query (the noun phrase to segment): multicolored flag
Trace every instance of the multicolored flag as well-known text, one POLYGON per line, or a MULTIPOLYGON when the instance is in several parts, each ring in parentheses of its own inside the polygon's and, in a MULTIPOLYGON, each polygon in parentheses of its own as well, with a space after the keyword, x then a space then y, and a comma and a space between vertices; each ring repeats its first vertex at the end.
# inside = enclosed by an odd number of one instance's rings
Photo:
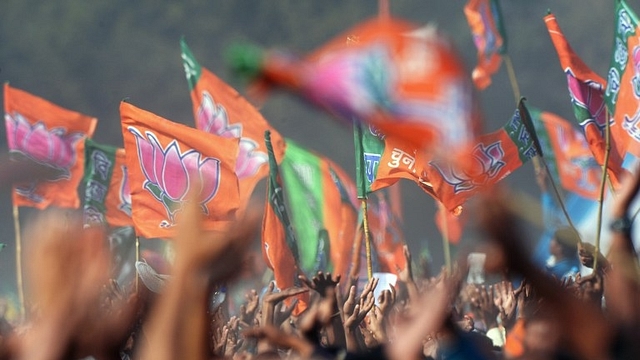
POLYGON ((607 83, 604 95, 604 99, 609 111, 612 115, 615 124, 619 125, 620 131, 627 134, 627 142, 626 151, 632 154, 636 157, 640 157, 640 104, 638 100, 640 96, 640 41, 639 20, 637 16, 624 0, 616 0, 615 16, 616 20, 613 51, 607 78, 607 83))
POLYGON ((77 208, 81 205, 77 190, 83 175, 84 161, 84 140, 92 135, 97 124, 96 118, 63 108, 25 91, 10 87, 8 83, 4 83, 4 105, 8 147, 12 157, 18 160, 34 162, 51 169, 52 177, 45 181, 15 184, 13 198, 14 205, 44 209, 50 206, 65 208, 77 208))
POLYGON ((498 0, 469 0, 463 9, 473 36, 473 40, 478 51, 478 63, 472 73, 474 83, 478 89, 483 90, 491 84, 491 75, 498 71, 501 63, 501 54, 506 53, 506 38, 502 22, 502 17, 498 0))
POLYGON ((198 63, 183 38, 181 44, 183 63, 190 91, 197 128, 201 130, 227 138, 240 138, 239 151, 236 163, 236 174, 239 180, 241 209, 245 207, 257 183, 268 174, 268 158, 263 141, 265 130, 271 130, 272 144, 277 158, 281 159, 284 153, 286 145, 282 137, 270 126, 257 109, 244 98, 234 89, 198 63))
MULTIPOLYGON (((265 135, 265 144, 269 158, 269 173, 267 195, 262 226, 262 250, 263 258, 268 267, 273 270, 276 287, 280 289, 284 289, 295 286, 298 282, 298 275, 302 272, 298 264, 299 250, 292 226, 286 209, 283 190, 277 162, 270 140, 270 131, 266 130, 265 135)), ((299 294, 295 312, 299 313, 306 309, 308 302, 308 296, 299 294)))
MULTIPOLYGON (((605 81, 589 68, 575 53, 562 32, 554 14, 548 14, 544 19, 552 41, 559 57, 561 66, 567 77, 568 87, 576 119, 582 128, 589 147, 598 164, 602 166, 604 164, 606 149, 606 122, 608 117, 604 97, 605 81)), ((622 129, 621 122, 614 119, 609 119, 611 135, 610 140, 611 148, 607 166, 609 175, 615 187, 620 183, 620 177, 624 171, 622 166, 627 145, 628 138, 622 129)))
POLYGON ((258 79, 262 89, 274 85, 281 86, 300 94, 307 99, 349 123, 355 120, 371 124, 388 136, 394 136, 409 142, 419 149, 425 148, 444 157, 453 157, 458 151, 464 152, 467 145, 475 139, 475 126, 473 112, 472 86, 463 65, 451 43, 433 28, 422 28, 401 20, 376 18, 360 24, 340 35, 304 60, 282 52, 263 52, 245 48, 236 50, 236 69, 258 79))
POLYGON ((535 134, 529 113, 524 104, 523 100, 520 100, 518 107, 510 121, 498 131, 481 136, 469 156, 475 162, 475 166, 462 171, 451 164, 441 163, 435 160, 430 162, 430 167, 425 168, 425 173, 421 175, 426 186, 430 186, 434 194, 443 204, 447 210, 454 211, 469 198, 479 192, 490 188, 533 157, 542 153, 535 134))
POLYGON ((126 158, 124 149, 98 143, 88 138, 85 142, 85 171, 83 181, 85 192, 83 209, 85 225, 103 225, 107 224, 112 227, 132 226, 131 211, 131 198, 128 174, 126 168, 126 158))
POLYGON ((238 145, 238 139, 227 139, 200 131, 165 119, 123 101, 120 105, 121 122, 125 148, 127 168, 130 179, 132 212, 133 221, 138 235, 148 238, 170 238, 174 235, 175 225, 179 220, 183 203, 192 196, 200 205, 204 215, 203 224, 204 230, 221 230, 235 219, 235 213, 239 206, 238 181, 234 171, 238 145))
MULTIPOLYGON (((298 264, 305 273, 312 276, 319 271, 331 272, 336 273, 334 266, 344 262, 344 259, 335 259, 339 262, 334 264, 333 259, 339 256, 332 248, 336 244, 340 251, 349 250, 355 233, 357 212, 347 193, 352 192, 353 184, 348 178, 339 177, 338 172, 345 173, 325 157, 303 148, 291 140, 287 140, 287 150, 280 166, 286 196, 291 214, 292 226, 297 240, 299 253, 298 264), (343 211, 351 209, 351 216, 343 211), (347 207, 343 210, 343 201, 347 207), (354 221, 348 224, 344 221, 354 221)), ((343 265, 341 271, 347 271, 343 265)))
POLYGON ((599 198, 599 191, 602 178, 602 169, 593 156, 583 135, 566 120, 549 112, 532 109, 531 114, 534 127, 542 149, 543 156, 552 176, 554 183, 561 184, 564 189, 583 197, 595 200, 599 198))

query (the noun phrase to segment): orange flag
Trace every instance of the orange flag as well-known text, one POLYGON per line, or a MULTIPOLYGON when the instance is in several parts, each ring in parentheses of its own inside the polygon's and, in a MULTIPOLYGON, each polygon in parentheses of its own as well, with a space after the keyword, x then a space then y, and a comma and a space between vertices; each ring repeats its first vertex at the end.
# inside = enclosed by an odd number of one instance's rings
POLYGON ((133 225, 131 214, 131 194, 129 178, 126 163, 126 155, 124 149, 118 149, 116 152, 116 160, 111 179, 109 194, 105 201, 106 211, 105 215, 107 223, 114 227, 129 226, 133 225))
POLYGON ((148 238, 171 238, 174 234, 174 225, 178 222, 183 202, 188 199, 190 194, 194 192, 205 216, 203 225, 206 230, 220 230, 234 220, 239 201, 238 181, 234 171, 238 145, 238 139, 227 139, 203 132, 165 119, 127 103, 122 102, 120 106, 121 120, 131 192, 132 214, 134 225, 139 235, 148 238))
POLYGON ((48 101, 18 89, 13 88, 5 83, 4 92, 5 119, 9 152, 17 159, 32 161, 50 168, 55 174, 46 181, 18 184, 14 187, 13 201, 16 206, 27 206, 42 209, 52 206, 67 208, 77 208, 81 205, 77 190, 83 176, 84 160, 84 139, 93 135, 98 119, 60 107, 48 101))
POLYGON ((368 218, 370 235, 375 248, 379 263, 379 271, 383 272, 396 273, 398 269, 404 269, 406 266, 406 259, 403 252, 403 247, 405 243, 403 232, 401 228, 401 221, 394 215, 390 205, 387 201, 385 191, 376 191, 373 195, 374 201, 370 201, 368 205, 368 218))
POLYGON ((255 107, 244 98, 234 89, 198 63, 185 41, 181 39, 182 57, 189 86, 197 128, 201 130, 227 138, 240 138, 239 150, 235 171, 239 181, 240 193, 240 209, 245 207, 257 183, 268 174, 268 158, 264 142, 264 130, 270 130, 274 151, 278 159, 282 159, 286 146, 285 141, 269 124, 255 107))

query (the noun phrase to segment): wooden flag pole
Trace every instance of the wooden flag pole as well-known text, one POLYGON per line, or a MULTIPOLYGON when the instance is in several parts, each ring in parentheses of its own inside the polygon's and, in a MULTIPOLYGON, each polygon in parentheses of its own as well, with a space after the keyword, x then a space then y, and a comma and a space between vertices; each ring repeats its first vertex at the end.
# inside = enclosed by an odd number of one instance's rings
POLYGON ((452 269, 450 249, 449 236, 448 221, 447 216, 446 209, 442 203, 438 201, 439 210, 443 217, 442 237, 445 266, 447 273, 451 273, 452 269))
POLYGON ((379 0, 378 3, 378 15, 380 19, 388 19, 389 17, 389 0, 379 0))
POLYGON ((594 247, 594 255, 593 272, 595 273, 597 269, 600 244, 602 222, 602 218, 604 199, 605 185, 607 181, 608 171, 607 172, 611 148, 610 139, 611 136, 610 129, 609 113, 607 110, 605 120, 605 156, 602 168, 602 179, 600 188, 598 213, 597 222, 597 229, 594 247))
POLYGON ((14 226, 15 236, 16 258, 16 279, 19 298, 20 311, 20 315, 21 321, 25 321, 25 304, 24 289, 22 273, 22 257, 21 236, 21 232, 19 216, 19 210, 18 206, 14 202, 13 207, 13 212, 14 226))
POLYGON ((135 293, 138 294, 139 286, 139 275, 138 270, 136 265, 137 263, 140 259, 140 254, 139 247, 140 243, 139 240, 139 236, 135 236, 135 259, 134 263, 135 273, 135 293))
POLYGON ((361 203, 363 214, 363 228, 365 240, 366 257, 367 265, 367 271, 368 279, 371 279, 373 275, 372 261, 371 244, 370 232, 369 231, 368 216, 367 211, 368 213, 367 198, 361 199, 361 203))

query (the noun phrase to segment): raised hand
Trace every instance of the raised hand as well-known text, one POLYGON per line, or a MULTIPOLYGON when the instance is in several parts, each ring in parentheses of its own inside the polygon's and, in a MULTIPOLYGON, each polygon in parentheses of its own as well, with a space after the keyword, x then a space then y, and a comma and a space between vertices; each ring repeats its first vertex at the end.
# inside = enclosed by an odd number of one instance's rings
POLYGON ((319 293, 322 297, 326 297, 328 289, 334 289, 340 281, 341 276, 337 275, 334 280, 329 272, 325 274, 320 270, 316 275, 312 277, 311 281, 304 275, 299 275, 298 278, 309 288, 314 290, 319 293))
POLYGON ((506 327, 512 327, 510 326, 515 318, 515 311, 517 303, 515 292, 511 282, 506 280, 495 284, 493 288, 494 302, 495 307, 499 310, 499 316, 502 324, 506 327))
POLYGON ((488 330, 489 329, 497 326, 497 318, 499 310, 494 303, 493 288, 490 286, 476 285, 476 286, 471 298, 472 305, 476 307, 488 330))
POLYGON ((249 293, 245 295, 247 303, 242 305, 240 309, 241 321, 247 324, 251 324, 255 316, 259 303, 259 297, 256 290, 252 289, 249 293))
POLYGON ((378 298, 378 302, 381 313, 385 317, 389 315, 395 303, 396 299, 396 290, 394 286, 390 284, 390 289, 382 291, 382 292, 378 298))

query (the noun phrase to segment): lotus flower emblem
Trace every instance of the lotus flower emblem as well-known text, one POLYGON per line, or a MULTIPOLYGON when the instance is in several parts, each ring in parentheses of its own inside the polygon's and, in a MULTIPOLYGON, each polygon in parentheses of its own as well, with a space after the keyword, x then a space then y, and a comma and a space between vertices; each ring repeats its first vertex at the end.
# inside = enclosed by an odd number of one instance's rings
POLYGON ((196 200, 201 206, 204 213, 208 214, 207 204, 216 194, 219 187, 220 161, 214 158, 204 157, 198 152, 194 150, 189 150, 183 153, 176 140, 171 141, 166 148, 162 147, 156 136, 152 132, 146 131, 144 135, 135 127, 129 126, 128 130, 135 136, 139 161, 142 170, 146 178, 143 187, 165 206, 169 219, 160 223, 161 227, 169 227, 175 225, 175 215, 180 210, 182 202, 187 198, 196 182, 200 184, 197 193, 196 200))
POLYGON ((268 161, 267 153, 256 151, 259 144, 250 138, 242 137, 242 124, 229 124, 228 114, 223 105, 215 103, 211 95, 207 92, 203 90, 201 104, 198 111, 197 118, 197 123, 198 129, 227 138, 240 138, 239 149, 235 171, 238 179, 250 177, 256 174, 260 167, 268 161))
POLYGON ((77 132, 67 133, 66 129, 59 127, 48 130, 43 122, 39 121, 34 124, 29 123, 21 114, 16 112, 12 114, 6 114, 5 119, 8 137, 8 146, 13 156, 17 155, 25 157, 40 164, 53 168, 57 171, 55 176, 48 180, 70 179, 70 168, 75 164, 76 160, 75 145, 85 134, 77 132))

